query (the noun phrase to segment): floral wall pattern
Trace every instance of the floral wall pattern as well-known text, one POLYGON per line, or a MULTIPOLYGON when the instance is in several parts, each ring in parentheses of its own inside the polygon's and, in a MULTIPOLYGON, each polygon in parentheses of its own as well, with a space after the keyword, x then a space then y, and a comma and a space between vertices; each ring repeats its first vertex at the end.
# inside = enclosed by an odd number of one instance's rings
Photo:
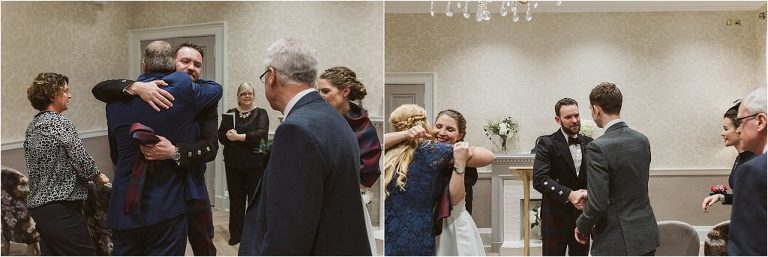
MULTIPOLYGON (((603 81, 614 82, 624 94, 622 117, 630 126, 646 134, 650 139, 653 159, 651 168, 729 168, 736 154, 734 148, 725 148, 720 136, 722 115, 733 102, 766 81, 765 46, 765 20, 759 20, 756 10, 723 12, 582 13, 537 14, 532 22, 513 23, 511 19, 496 18, 481 24, 458 17, 430 16, 426 14, 387 14, 385 21, 386 72, 435 72, 437 79, 434 98, 436 111, 448 108, 458 109, 468 120, 467 140, 472 144, 498 149, 485 136, 483 128, 487 120, 511 116, 520 122, 519 133, 508 147, 512 153, 529 153, 537 136, 554 133, 558 128, 554 120, 554 103, 565 96, 579 101, 582 120, 591 120, 588 96, 593 87, 603 81), (725 18, 740 18, 742 26, 725 26, 725 18)), ((596 136, 602 135, 602 129, 596 129, 596 136)))

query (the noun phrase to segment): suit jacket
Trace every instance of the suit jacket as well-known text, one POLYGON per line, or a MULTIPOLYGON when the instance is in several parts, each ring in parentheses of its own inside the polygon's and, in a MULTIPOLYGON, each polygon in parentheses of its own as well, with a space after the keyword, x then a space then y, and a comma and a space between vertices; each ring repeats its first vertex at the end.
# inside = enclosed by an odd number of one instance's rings
POLYGON ((341 115, 316 92, 311 92, 299 100, 275 132, 271 156, 254 198, 247 210, 239 255, 371 255, 363 214, 359 185, 359 171, 360 157, 357 140, 350 127, 341 115))
MULTIPOLYGON (((195 169, 199 171, 185 175, 185 179, 187 184, 187 200, 194 199, 209 200, 207 188, 205 181, 205 163, 214 160, 217 154, 218 150, 216 123, 217 123, 217 105, 215 104, 201 110, 195 118, 199 128, 199 139, 195 142, 174 143, 179 148, 180 156, 179 162, 177 165, 195 169)), ((103 81, 94 86, 92 93, 96 98, 108 104, 117 101, 128 101, 137 97, 132 95, 124 94, 122 91, 136 81, 131 80, 122 79, 120 80, 111 80, 103 81)), ((194 82, 202 86, 208 86, 221 88, 221 85, 214 81, 201 79, 194 82)), ((114 160, 114 149, 110 149, 114 160)), ((110 147, 114 147, 113 143, 110 147)))
POLYGON ((155 172, 148 173, 144 185, 139 213, 124 214, 122 210, 134 160, 141 153, 138 146, 130 136, 129 130, 132 123, 139 122, 154 129, 156 134, 167 138, 171 143, 184 142, 194 142, 198 136, 198 128, 194 118, 201 109, 215 105, 222 95, 222 87, 202 86, 192 82, 187 74, 182 72, 176 72, 166 76, 160 72, 141 75, 138 80, 148 81, 162 79, 170 84, 165 89, 175 97, 174 106, 167 110, 156 112, 140 98, 136 98, 109 103, 106 108, 109 138, 114 144, 116 152, 114 155, 116 168, 111 197, 111 203, 108 212, 108 223, 111 228, 119 230, 131 229, 155 224, 178 216, 186 211, 185 175, 200 171, 193 168, 177 167, 172 160, 161 161, 157 164, 155 172))
MULTIPOLYGON (((217 104, 204 109, 197 115, 196 119, 200 128, 200 138, 195 142, 177 144, 181 156, 179 166, 195 166, 202 165, 215 159, 217 154, 219 145, 217 139, 217 123, 218 117, 217 104)), ((125 94, 123 90, 135 82, 134 80, 121 79, 117 80, 109 80, 103 81, 94 86, 92 93, 95 98, 108 104, 117 101, 128 101, 137 96, 125 94)), ((215 86, 220 87, 222 86, 214 81, 201 79, 193 82, 206 86, 215 86)))
POLYGON ((560 128, 552 134, 541 137, 536 146, 536 155, 533 168, 533 187, 542 194, 542 224, 548 231, 559 230, 565 233, 572 234, 575 220, 581 212, 568 202, 568 196, 573 190, 586 189, 587 185, 586 162, 584 155, 587 145, 594 139, 580 134, 577 136, 581 141, 582 160, 579 172, 577 176, 572 155, 565 137, 560 128))
POLYGON ((729 233, 728 238, 728 254, 738 256, 745 255, 766 256, 766 216, 766 203, 768 200, 766 194, 766 154, 764 153, 740 165, 735 171, 733 203, 729 233))
POLYGON ((628 127, 625 122, 619 122, 606 129, 604 135, 591 142, 587 147, 585 158, 587 162, 587 170, 588 206, 577 220, 577 228, 583 233, 592 234, 593 241, 591 251, 591 255, 643 255, 655 250, 659 245, 659 235, 657 223, 650 202, 648 194, 649 168, 651 160, 650 144, 646 136, 628 127))

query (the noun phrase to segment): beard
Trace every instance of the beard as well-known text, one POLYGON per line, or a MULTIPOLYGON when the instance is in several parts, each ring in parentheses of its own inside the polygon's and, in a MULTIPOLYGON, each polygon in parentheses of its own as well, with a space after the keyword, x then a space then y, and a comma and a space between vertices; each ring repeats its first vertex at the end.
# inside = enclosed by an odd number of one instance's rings
POLYGON ((580 122, 569 127, 564 126, 566 125, 561 125, 562 130, 566 132, 566 134, 571 135, 577 135, 580 130, 580 122))

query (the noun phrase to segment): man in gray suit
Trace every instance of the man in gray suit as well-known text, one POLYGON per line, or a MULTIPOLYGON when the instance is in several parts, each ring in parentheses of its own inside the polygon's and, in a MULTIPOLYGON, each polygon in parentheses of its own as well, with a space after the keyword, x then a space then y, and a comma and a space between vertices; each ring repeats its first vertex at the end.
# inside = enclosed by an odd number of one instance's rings
POLYGON ((605 128, 605 134, 588 144, 585 157, 587 165, 587 177, 588 205, 576 222, 575 237, 580 243, 587 244, 590 234, 593 239, 591 255, 654 255, 659 243, 659 235, 658 228, 648 195, 649 167, 651 160, 650 144, 646 136, 628 127, 626 123, 619 118, 622 104, 622 93, 613 83, 603 82, 592 90, 589 97, 593 119, 600 128, 605 128))

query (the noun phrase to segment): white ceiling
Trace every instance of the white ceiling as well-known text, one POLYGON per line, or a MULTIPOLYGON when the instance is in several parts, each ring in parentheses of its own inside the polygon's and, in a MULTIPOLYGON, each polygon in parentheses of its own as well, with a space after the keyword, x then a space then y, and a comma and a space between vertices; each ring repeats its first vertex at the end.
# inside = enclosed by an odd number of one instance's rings
MULTIPOLYGON (((659 12, 682 11, 736 11, 755 10, 766 4, 766 1, 563 1, 562 6, 556 6, 556 1, 539 1, 538 8, 533 9, 534 13, 567 13, 590 12, 659 12)), ((385 13, 429 13, 430 7, 430 1, 385 1, 385 13)), ((435 1, 435 9, 436 13, 444 13, 447 2, 443 1, 435 1)), ((494 12, 499 12, 500 1, 493 1, 488 5, 488 9, 494 12)), ((475 12, 477 1, 470 1, 470 11, 475 12)), ((455 1, 452 1, 452 6, 455 13, 461 12, 456 6, 455 1)))

